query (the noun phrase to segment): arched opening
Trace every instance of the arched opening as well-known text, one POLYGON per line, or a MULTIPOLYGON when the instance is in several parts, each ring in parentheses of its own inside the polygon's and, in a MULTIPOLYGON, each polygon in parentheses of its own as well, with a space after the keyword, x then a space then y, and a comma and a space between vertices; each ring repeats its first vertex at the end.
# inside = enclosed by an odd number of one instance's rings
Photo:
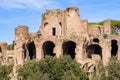
POLYGON ((62 28, 62 23, 60 22, 59 23, 59 24, 62 28))
POLYGON ((29 53, 29 57, 31 59, 29 60, 34 59, 36 58, 36 50, 34 42, 32 42, 27 45, 29 53))
POLYGON ((118 50, 117 40, 112 40, 111 43, 111 56, 117 56, 118 50))
POLYGON ((46 22, 45 21, 44 26, 48 25, 48 22, 46 22))
POLYGON ((94 38, 93 41, 94 42, 99 43, 99 39, 98 38, 94 38))
POLYGON ((64 42, 62 46, 63 51, 63 55, 70 55, 72 59, 74 59, 76 54, 75 52, 76 44, 75 42, 71 41, 66 41, 68 42, 64 42))
POLYGON ((54 50, 55 44, 54 43, 50 41, 46 41, 43 45, 42 47, 43 49, 44 56, 48 55, 53 56, 55 56, 54 50))
POLYGON ((88 59, 89 58, 95 58, 98 59, 96 58, 100 56, 100 57, 102 60, 102 49, 99 45, 95 44, 93 44, 88 46, 87 45, 86 51, 88 59), (99 56, 97 56, 98 54, 99 56))

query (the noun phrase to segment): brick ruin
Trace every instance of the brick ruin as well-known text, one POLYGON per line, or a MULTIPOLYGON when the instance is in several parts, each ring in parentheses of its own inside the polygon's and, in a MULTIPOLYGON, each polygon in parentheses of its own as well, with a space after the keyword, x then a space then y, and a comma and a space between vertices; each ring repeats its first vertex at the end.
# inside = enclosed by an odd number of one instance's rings
MULTIPOLYGON (((88 20, 82 20, 80 19, 79 10, 77 7, 68 7, 64 10, 57 9, 53 10, 45 10, 47 11, 43 14, 42 15, 42 22, 39 31, 35 33, 30 33, 28 27, 26 26, 21 25, 15 28, 15 40, 14 47, 15 45, 14 52, 14 61, 16 65, 23 64, 24 64, 25 61, 35 59, 41 59, 45 57, 47 55, 59 57, 59 56, 70 55, 72 59, 74 59, 78 62, 82 64, 83 68, 86 66, 86 65, 91 67, 89 71, 92 71, 97 61, 102 61, 105 66, 108 63, 112 56, 116 56, 119 60, 120 58, 120 47, 118 46, 120 43, 120 36, 111 34, 111 20, 107 19, 105 21, 103 25, 88 25, 88 20)), ((0 47, 0 53, 2 49, 7 49, 5 48, 0 47)), ((0 45, 1 47, 1 43, 0 45)))
POLYGON ((5 42, 1 42, 0 40, 0 62, 2 65, 9 64, 9 63, 14 61, 14 50, 8 50, 8 44, 5 42))

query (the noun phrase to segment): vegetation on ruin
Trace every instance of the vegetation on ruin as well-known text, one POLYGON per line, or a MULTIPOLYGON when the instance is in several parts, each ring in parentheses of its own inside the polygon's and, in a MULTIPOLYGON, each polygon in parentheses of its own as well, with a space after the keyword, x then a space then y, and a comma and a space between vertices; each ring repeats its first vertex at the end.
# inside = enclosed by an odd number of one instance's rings
POLYGON ((45 58, 39 61, 37 60, 32 60, 25 63, 24 66, 19 66, 17 71, 18 73, 18 80, 88 80, 88 77, 84 71, 80 68, 80 64, 76 62, 76 61, 72 59, 68 56, 58 58, 49 56, 46 56, 45 58))
MULTIPOLYGON (((120 25, 120 21, 118 20, 111 20, 111 25, 115 26, 116 24, 116 26, 119 25, 120 25)), ((87 24, 91 25, 94 24, 103 25, 105 21, 101 21, 99 22, 90 22, 87 24)))
POLYGON ((106 38, 109 36, 107 34, 103 34, 103 37, 106 38))

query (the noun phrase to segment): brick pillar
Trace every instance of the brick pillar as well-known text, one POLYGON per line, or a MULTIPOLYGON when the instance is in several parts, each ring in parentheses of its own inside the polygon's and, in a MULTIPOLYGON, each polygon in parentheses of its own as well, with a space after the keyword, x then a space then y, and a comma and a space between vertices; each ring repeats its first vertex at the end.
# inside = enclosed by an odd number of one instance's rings
POLYGON ((58 57, 62 55, 63 55, 62 50, 62 43, 60 42, 58 42, 55 44, 55 48, 53 49, 55 49, 56 57, 58 57))
POLYGON ((42 59, 44 56, 42 50, 42 45, 39 43, 37 43, 35 44, 36 48, 36 59, 42 59))
POLYGON ((111 56, 111 43, 110 39, 103 39, 105 40, 101 40, 100 46, 102 47, 102 60, 104 65, 107 65, 110 60, 111 56))
POLYGON ((25 63, 24 62, 23 57, 23 53, 22 44, 23 43, 19 42, 21 44, 17 46, 15 46, 14 57, 15 55, 14 61, 15 59, 15 64, 18 65, 25 63))
POLYGON ((81 62, 83 59, 83 53, 84 55, 83 50, 83 41, 81 41, 76 44, 75 54, 76 52, 75 58, 77 62, 81 62))

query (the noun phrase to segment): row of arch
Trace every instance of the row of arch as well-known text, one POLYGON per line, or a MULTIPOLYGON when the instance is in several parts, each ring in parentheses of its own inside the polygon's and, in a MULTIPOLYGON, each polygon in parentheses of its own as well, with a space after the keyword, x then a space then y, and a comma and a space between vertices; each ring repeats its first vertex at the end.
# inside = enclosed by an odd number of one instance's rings
MULTIPOLYGON (((75 50, 76 46, 76 43, 73 41, 67 41, 63 43, 61 49, 62 47, 63 53, 63 55, 70 55, 72 59, 74 59, 76 54, 75 50)), ((100 45, 98 44, 90 44, 92 45, 88 45, 86 48, 86 53, 88 58, 92 58, 92 54, 99 55, 102 60, 102 49, 100 45)), ((54 54, 54 49, 56 45, 55 46, 54 42, 50 41, 47 41, 43 43, 42 48, 44 55, 45 57, 46 55, 55 56, 56 54, 55 52, 54 54)), ((32 59, 36 58, 36 50, 34 42, 30 42, 32 43, 27 44, 27 47, 29 54, 30 59, 32 59)), ((117 41, 116 40, 112 40, 111 43, 111 56, 116 56, 118 52, 118 48, 117 41)), ((24 52, 24 59, 27 55, 26 56, 27 49, 26 51, 25 47, 23 47, 25 51, 24 52)), ((100 40, 95 40, 97 42, 100 40)))
MULTIPOLYGON (((65 55, 70 55, 72 59, 74 59, 76 54, 75 52, 76 44, 75 42, 71 41, 66 41, 68 42, 64 42, 62 45, 63 53, 65 55)), ((32 42, 26 45, 25 44, 23 45, 24 53, 24 60, 27 56, 27 53, 29 53, 30 60, 31 59, 37 58, 36 57, 36 48, 34 42, 32 42)), ((55 56, 57 54, 55 53, 54 52, 55 44, 51 41, 47 41, 43 43, 42 48, 44 54, 44 58, 46 55, 52 56, 55 56)))
MULTIPOLYGON (((76 43, 72 41, 66 41, 68 42, 64 42, 62 45, 63 53, 63 55, 70 55, 72 59, 74 59, 76 54, 75 52, 76 44, 76 43)), ((57 54, 55 53, 54 52, 55 44, 51 41, 48 41, 44 42, 42 47, 44 55, 45 57, 47 55, 54 56, 57 54)))

